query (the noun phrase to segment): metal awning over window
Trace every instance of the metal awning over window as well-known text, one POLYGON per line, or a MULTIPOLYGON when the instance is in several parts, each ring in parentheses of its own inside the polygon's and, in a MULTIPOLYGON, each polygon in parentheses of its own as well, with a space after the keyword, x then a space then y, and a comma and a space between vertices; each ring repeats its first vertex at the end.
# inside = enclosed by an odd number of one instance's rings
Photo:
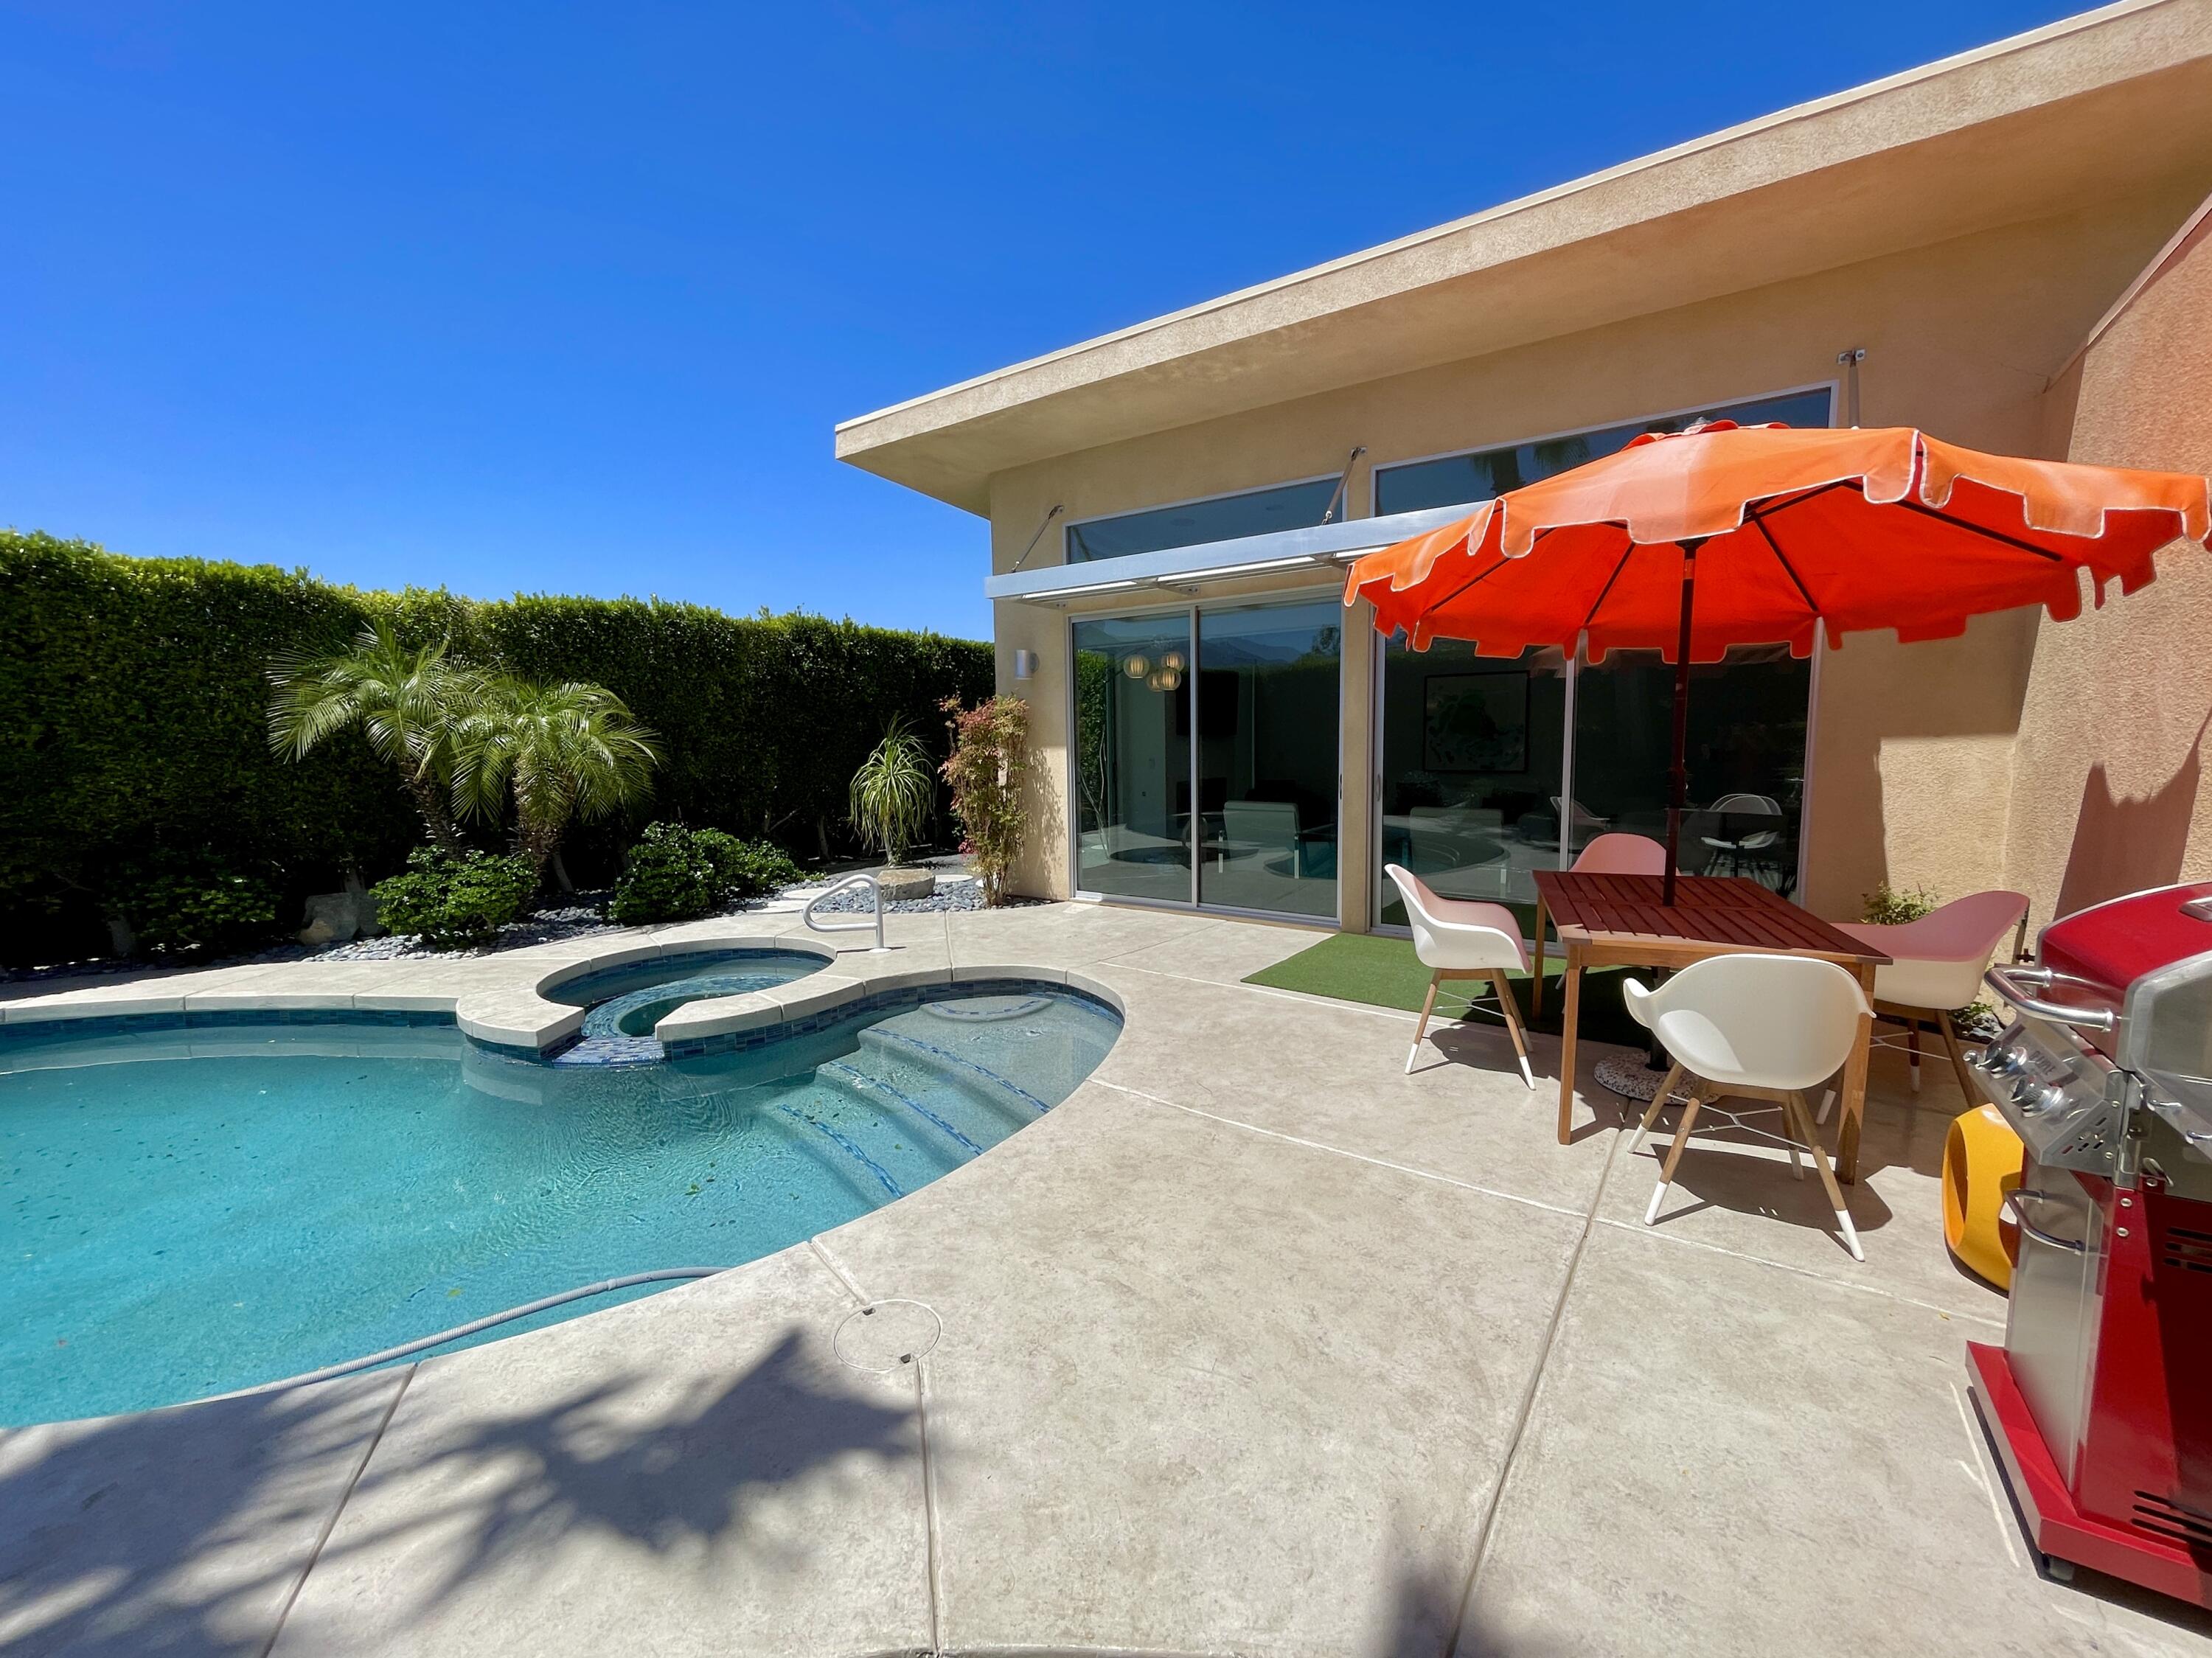
POLYGON ((986 579, 987 598, 1057 607, 1082 598, 1156 590, 1188 591, 1210 583, 1306 570, 1330 574, 1354 557, 1463 518, 1472 508, 1455 506, 1318 525, 1160 551, 1021 571, 986 579))

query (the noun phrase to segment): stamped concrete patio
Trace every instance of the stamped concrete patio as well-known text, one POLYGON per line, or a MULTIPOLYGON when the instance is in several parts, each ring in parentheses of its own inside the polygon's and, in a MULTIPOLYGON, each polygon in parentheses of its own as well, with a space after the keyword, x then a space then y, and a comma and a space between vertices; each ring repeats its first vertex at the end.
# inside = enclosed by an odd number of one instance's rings
MULTIPOLYGON (((1412 1018, 1241 984, 1311 939, 1296 930, 1176 914, 1065 904, 1000 914, 895 916, 889 956, 848 950, 832 970, 863 980, 1018 969, 1070 977, 1120 1002, 1127 1029, 1099 1071, 1054 1113, 937 1184, 804 1245, 690 1285, 492 1345, 321 1387, 0 1436, 0 1648, 31 1654, 1090 1653, 1594 1655, 2212 1653, 2206 1620, 2109 1582, 2038 1578, 1967 1399, 1963 1344, 2001 1331, 2003 1302, 1952 1267, 1940 1242, 1936 1168, 1956 1084, 1936 1067, 1917 1108, 1880 1058, 1854 1211, 1869 1259, 1855 1264, 1828 1232, 1818 1184, 1792 1181, 1779 1152, 1692 1149, 1660 1225, 1640 1223, 1656 1171, 1609 1096, 1585 1079, 1574 1144, 1554 1145, 1542 1036, 1532 1096, 1498 1030, 1446 1027, 1413 1076, 1401 1074, 1412 1018)), ((66 996, 80 1007, 206 995, 204 1005, 426 999, 527 987, 598 939, 474 961, 246 968, 66 996)), ((728 934, 728 921, 661 931, 661 939, 728 934)))

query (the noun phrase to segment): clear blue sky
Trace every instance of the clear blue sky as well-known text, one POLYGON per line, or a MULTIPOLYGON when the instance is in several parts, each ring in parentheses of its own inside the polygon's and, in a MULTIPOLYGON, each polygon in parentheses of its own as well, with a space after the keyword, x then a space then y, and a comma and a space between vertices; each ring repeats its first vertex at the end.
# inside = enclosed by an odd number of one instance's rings
POLYGON ((1808 0, 1779 5, 824 4, 0 4, 6 254, 0 265, 0 523, 97 539, 120 551, 269 561, 364 585, 642 594, 987 634, 981 521, 833 462, 830 429, 839 419, 2065 15, 2063 3, 1808 0))

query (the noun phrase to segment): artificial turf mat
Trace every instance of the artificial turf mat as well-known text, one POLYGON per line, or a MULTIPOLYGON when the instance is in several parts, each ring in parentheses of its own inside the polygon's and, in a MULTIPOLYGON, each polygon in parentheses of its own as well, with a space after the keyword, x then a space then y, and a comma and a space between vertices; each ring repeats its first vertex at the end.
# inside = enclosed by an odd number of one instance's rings
MULTIPOLYGON (((1246 983, 1416 1012, 1420 1011, 1431 973, 1418 961, 1412 940, 1382 935, 1340 932, 1329 935, 1299 953, 1247 977, 1246 983)), ((1579 1034, 1583 1038, 1642 1048, 1650 1035, 1629 1017, 1621 1001, 1620 985, 1627 970, 1605 968, 1584 973, 1579 1034)), ((1557 957, 1547 958, 1544 1017, 1530 1023, 1532 1028, 1558 1032, 1564 993, 1557 957)), ((1448 981, 1439 993, 1439 1012, 1458 1013, 1461 993, 1478 986, 1448 981)), ((1528 975, 1515 970, 1510 974, 1523 1017, 1527 1021, 1532 985, 1528 975)))

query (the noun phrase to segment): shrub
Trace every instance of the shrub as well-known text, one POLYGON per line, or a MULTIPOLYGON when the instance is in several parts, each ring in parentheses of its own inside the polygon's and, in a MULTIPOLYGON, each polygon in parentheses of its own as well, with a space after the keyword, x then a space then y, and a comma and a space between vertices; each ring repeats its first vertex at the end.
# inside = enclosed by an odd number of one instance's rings
POLYGON ((125 900, 124 910, 141 949, 167 955, 199 956, 230 951, 265 938, 276 930, 278 896, 267 882, 246 874, 171 870, 141 876, 125 900))
POLYGON ((1862 921, 1876 925, 1898 925, 1917 920, 1932 912, 1941 902, 1938 895, 1931 890, 1918 886, 1896 890, 1885 880, 1872 892, 1863 896, 1862 921))
POLYGON ((994 906, 1005 901, 1006 883, 1028 826, 1024 790, 1029 761, 1026 742, 1028 704, 1016 697, 998 695, 965 710, 955 696, 941 705, 952 718, 953 750, 941 768, 953 795, 953 809, 964 835, 963 851, 969 855, 988 903, 994 906))
POLYGON ((781 850, 767 842, 747 842, 719 829, 692 829, 676 823, 657 823, 650 826, 629 853, 608 911, 611 919, 625 926, 684 920, 712 914, 734 900, 757 896, 803 878, 801 871, 781 850))
POLYGON ((732 900, 768 895, 805 879, 805 871, 780 847, 769 841, 745 841, 714 829, 700 831, 701 839, 710 841, 716 863, 732 900))
POLYGON ((391 932, 417 935, 433 949, 458 949, 484 944, 522 914, 535 889, 535 874, 529 859, 519 854, 495 855, 472 851, 457 854, 423 846, 409 854, 407 872, 379 883, 373 888, 380 922, 391 932))

